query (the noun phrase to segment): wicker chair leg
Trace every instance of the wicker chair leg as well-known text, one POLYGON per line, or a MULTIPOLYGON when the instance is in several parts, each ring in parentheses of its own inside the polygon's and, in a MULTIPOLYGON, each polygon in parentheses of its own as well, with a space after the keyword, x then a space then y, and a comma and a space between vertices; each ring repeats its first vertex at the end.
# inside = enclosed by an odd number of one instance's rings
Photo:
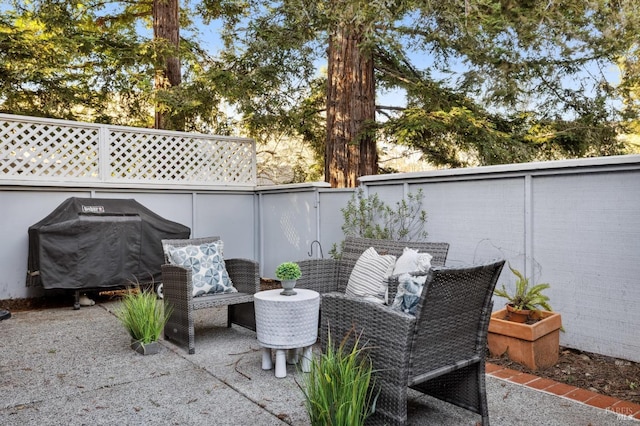
POLYGON ((254 302, 249 302, 247 303, 243 303, 231 305, 228 306, 229 324, 235 324, 251 330, 256 331, 254 302))
POLYGON ((384 413, 379 410, 367 419, 365 423, 367 426, 371 425, 392 426, 407 426, 407 420, 400 420, 395 416, 390 413, 384 413))
POLYGON ((195 335, 193 321, 193 312, 178 312, 174 310, 168 322, 165 326, 164 331, 165 339, 175 342, 179 346, 188 349, 189 354, 195 354, 195 335))
POLYGON ((489 426, 488 404, 487 404, 483 360, 470 365, 461 369, 456 370, 428 381, 411 387, 420 392, 451 403, 479 414, 482 416, 482 425, 489 426))
POLYGON ((226 324, 227 328, 230 328, 232 324, 232 308, 230 304, 228 307, 227 305, 227 320, 226 324))
POLYGON ((478 397, 479 403, 480 413, 482 417, 482 426, 488 426, 490 425, 488 409, 488 403, 486 394, 485 369, 485 364, 484 359, 480 364, 477 369, 478 397))

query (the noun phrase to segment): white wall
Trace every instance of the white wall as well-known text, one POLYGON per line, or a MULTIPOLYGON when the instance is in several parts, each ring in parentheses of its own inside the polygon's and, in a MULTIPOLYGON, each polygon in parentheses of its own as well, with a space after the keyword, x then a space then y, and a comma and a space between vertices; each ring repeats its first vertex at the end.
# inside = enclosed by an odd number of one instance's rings
POLYGON ((258 189, 258 207, 261 268, 265 277, 274 277, 276 266, 283 261, 294 261, 312 258, 329 257, 329 252, 333 244, 342 240, 342 216, 340 209, 345 207, 354 189, 344 190, 329 189, 326 184, 314 184, 312 185, 286 185, 258 189), (311 244, 316 240, 320 242, 321 251, 316 243, 312 253, 311 244))
POLYGON ((554 310, 561 312, 567 332, 561 335, 562 342, 569 346, 588 347, 594 352, 612 355, 621 352, 640 361, 640 238, 640 172, 624 172, 537 178, 534 182, 532 219, 533 223, 532 247, 533 255, 543 268, 540 279, 553 285, 549 292, 554 310))
POLYGON ((256 196, 253 191, 228 191, 194 192, 157 190, 149 189, 137 191, 102 191, 98 189, 75 190, 60 188, 4 187, 0 186, 0 277, 0 300, 18 298, 39 297, 48 294, 40 288, 26 287, 26 279, 28 248, 28 228, 42 219, 69 197, 98 198, 133 198, 151 210, 163 217, 190 227, 193 237, 219 235, 225 242, 225 256, 257 259, 256 214, 254 206, 256 196))

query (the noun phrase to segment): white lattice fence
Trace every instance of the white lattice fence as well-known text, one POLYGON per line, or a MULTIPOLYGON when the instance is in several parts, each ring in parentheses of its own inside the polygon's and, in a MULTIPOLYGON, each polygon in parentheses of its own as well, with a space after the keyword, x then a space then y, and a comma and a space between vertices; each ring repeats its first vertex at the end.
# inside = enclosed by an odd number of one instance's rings
POLYGON ((255 146, 252 140, 248 139, 103 125, 0 114, 0 179, 35 181, 101 182, 146 184, 219 185, 256 185, 255 146))

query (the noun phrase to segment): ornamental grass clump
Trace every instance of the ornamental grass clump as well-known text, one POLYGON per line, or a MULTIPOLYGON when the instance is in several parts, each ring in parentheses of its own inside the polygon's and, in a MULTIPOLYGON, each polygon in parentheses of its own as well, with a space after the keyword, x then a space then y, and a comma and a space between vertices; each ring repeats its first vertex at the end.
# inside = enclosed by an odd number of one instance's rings
POLYGON ((363 425, 366 419, 374 412, 377 395, 373 393, 375 382, 372 371, 372 365, 370 359, 365 353, 365 348, 359 348, 359 337, 356 337, 352 348, 348 351, 345 345, 351 332, 341 342, 339 347, 335 348, 329 334, 327 351, 318 358, 313 359, 310 371, 305 377, 303 390, 305 397, 305 402, 312 426, 341 425, 363 425))
POLYGON ((167 322, 172 311, 171 307, 158 301, 155 293, 151 292, 141 291, 139 289, 136 291, 130 291, 123 296, 121 307, 116 311, 116 315, 130 335, 133 340, 139 342, 144 345, 158 340, 167 322))

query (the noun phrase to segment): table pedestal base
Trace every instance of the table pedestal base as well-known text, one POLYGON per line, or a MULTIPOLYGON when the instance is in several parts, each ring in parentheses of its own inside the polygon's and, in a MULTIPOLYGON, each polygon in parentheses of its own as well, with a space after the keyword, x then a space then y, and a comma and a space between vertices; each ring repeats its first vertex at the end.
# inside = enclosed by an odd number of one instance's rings
MULTIPOLYGON (((286 364, 298 364, 300 361, 300 367, 302 371, 306 373, 310 372, 312 357, 312 349, 311 345, 306 347, 302 348, 302 355, 299 359, 299 354, 300 348, 290 349, 275 349, 275 377, 280 378, 286 377, 286 364)), ((269 370, 273 368, 272 355, 271 348, 263 347, 262 354, 262 370, 269 370)))
POLYGON ((285 296, 277 289, 257 292, 254 296, 254 302, 257 340, 263 349, 262 358, 262 368, 266 370, 273 368, 272 355, 272 350, 275 350, 275 377, 280 378, 286 377, 287 363, 294 364, 300 364, 300 369, 304 372, 310 372, 312 351, 311 346, 317 342, 320 298, 320 293, 307 289, 298 289, 295 295, 285 296))

